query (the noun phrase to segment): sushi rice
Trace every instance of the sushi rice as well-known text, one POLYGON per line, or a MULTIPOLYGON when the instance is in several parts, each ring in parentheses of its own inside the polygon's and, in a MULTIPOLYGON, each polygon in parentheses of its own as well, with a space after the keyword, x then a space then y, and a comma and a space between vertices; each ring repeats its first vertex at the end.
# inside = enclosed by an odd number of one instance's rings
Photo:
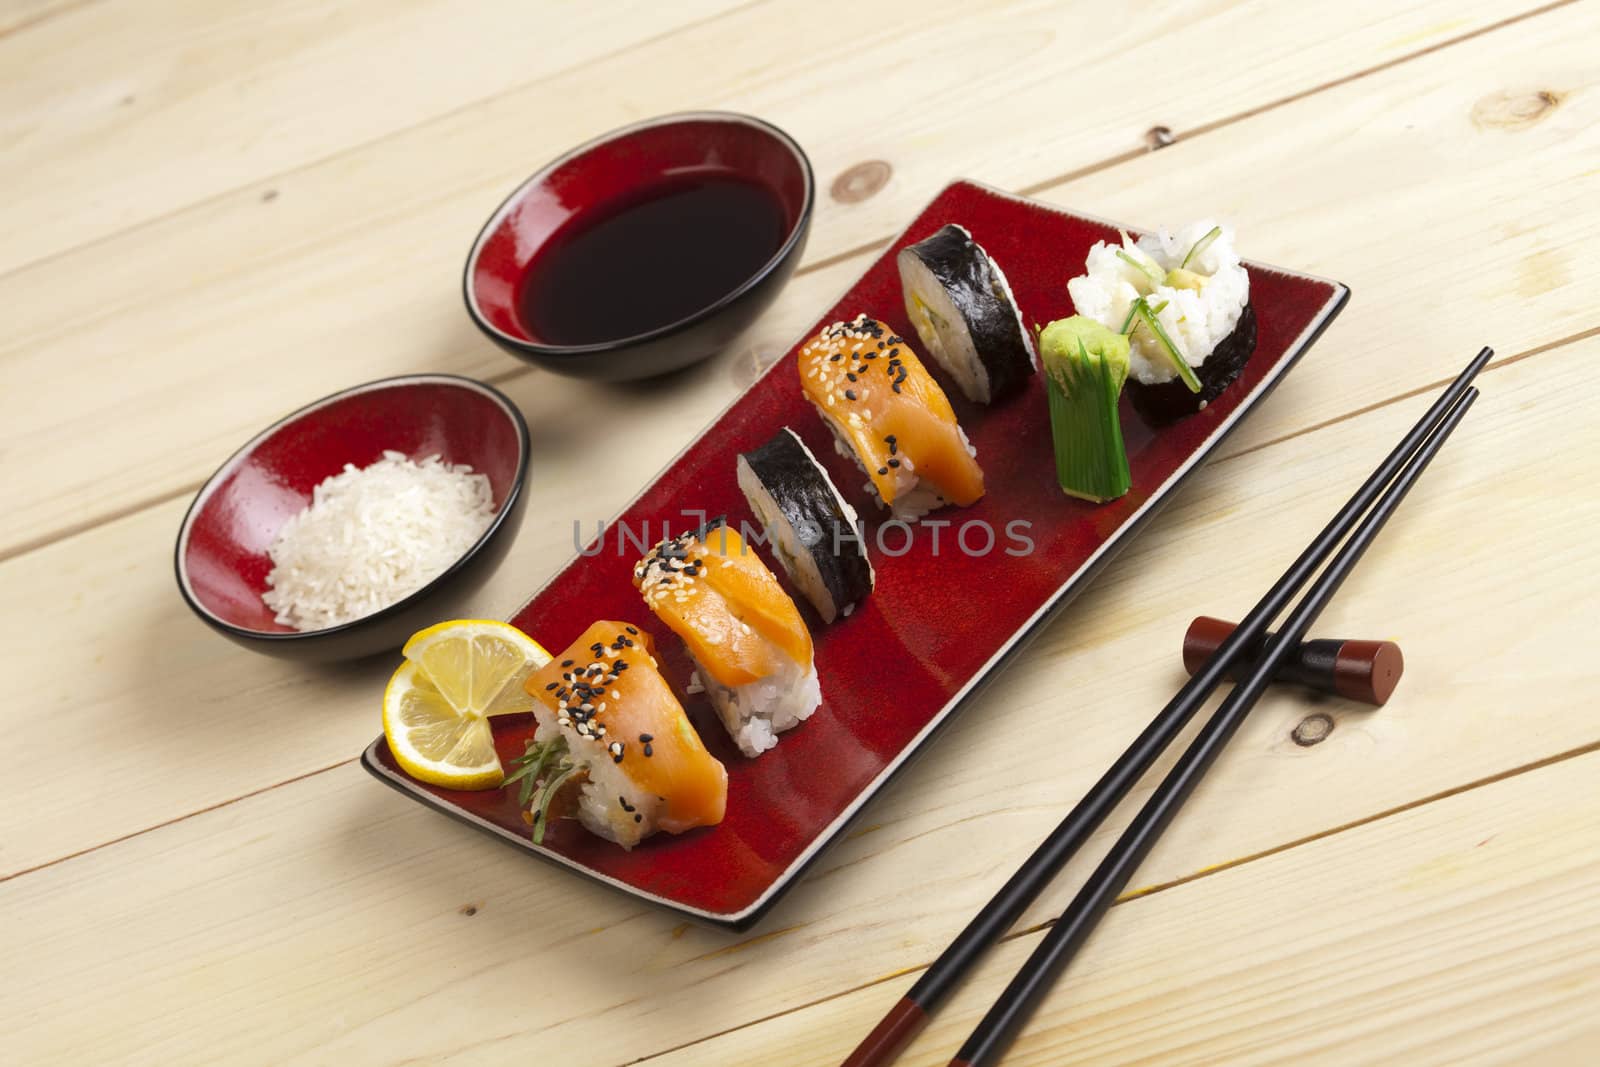
POLYGON ((777 745, 777 735, 807 719, 821 703, 821 693, 808 630, 793 603, 772 574, 731 526, 720 525, 661 541, 635 568, 634 580, 650 609, 681 637, 695 668, 696 681, 703 687, 727 731, 744 755, 752 758, 777 745), (745 580, 724 584, 717 580, 724 567, 745 580), (753 664, 771 665, 763 674, 755 675, 753 664))
POLYGON ((630 850, 656 830, 665 800, 638 788, 631 776, 599 749, 580 735, 569 725, 560 725, 556 711, 536 701, 533 708, 538 727, 537 737, 544 741, 559 735, 566 739, 569 751, 576 754, 574 761, 583 774, 574 813, 581 825, 594 834, 630 850))
POLYGON ((778 745, 778 734, 799 725, 813 714, 821 703, 820 680, 813 664, 802 665, 786 659, 778 672, 737 687, 724 686, 697 663, 695 679, 704 689, 726 730, 744 755, 754 757, 778 745))
MULTIPOLYGON (((1170 232, 1164 229, 1134 241, 1125 234, 1121 243, 1097 242, 1088 253, 1084 275, 1069 280, 1068 287, 1076 312, 1120 332, 1135 301, 1143 296, 1152 310, 1165 304, 1155 315, 1188 364, 1198 371, 1219 344, 1233 333, 1249 300, 1249 278, 1234 248, 1233 227, 1221 224, 1219 236, 1208 243, 1183 266, 1184 257, 1218 225, 1208 218, 1170 232)), ((1176 380, 1178 370, 1152 330, 1135 329, 1130 340, 1130 378, 1149 386, 1176 380)))

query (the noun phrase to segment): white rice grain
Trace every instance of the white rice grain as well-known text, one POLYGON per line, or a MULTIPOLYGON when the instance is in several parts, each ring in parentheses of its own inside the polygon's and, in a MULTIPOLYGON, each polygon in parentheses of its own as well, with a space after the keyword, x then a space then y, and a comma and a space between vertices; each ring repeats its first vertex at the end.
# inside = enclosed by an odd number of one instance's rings
POLYGON ((412 594, 450 567, 481 537, 496 513, 489 479, 466 466, 443 463, 436 454, 416 463, 400 452, 385 451, 382 459, 362 469, 350 464, 315 487, 310 505, 283 525, 267 552, 273 564, 263 598, 279 623, 303 631, 324 629, 367 616, 412 594))

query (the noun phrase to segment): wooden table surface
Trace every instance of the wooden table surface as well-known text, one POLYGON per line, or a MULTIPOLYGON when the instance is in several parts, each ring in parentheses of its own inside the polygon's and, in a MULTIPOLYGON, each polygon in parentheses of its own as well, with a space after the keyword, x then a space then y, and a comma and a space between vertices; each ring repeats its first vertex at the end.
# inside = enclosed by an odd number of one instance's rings
MULTIPOLYGON (((1178 640, 1192 614, 1240 615, 1474 350, 1496 346, 1479 405, 1319 626, 1324 633, 1400 640, 1409 674, 1382 711, 1277 691, 1263 702, 1007 1059, 1007 1063, 1600 1063, 1600 717, 1595 710, 1600 460, 1600 3, 1509 0, 1155 3, 1126 5, 800 0, 556 3, 0 0, 0 466, 7 504, 0 512, 0 753, 0 1025, 7 1062, 706 1064, 835 1064, 1182 681, 1178 640), (974 706, 757 929, 742 936, 700 929, 546 867, 382 789, 357 767, 392 660, 314 671, 244 652, 211 633, 181 603, 171 574, 171 542, 195 488, 237 444, 284 411, 345 385, 406 371, 456 371, 498 384, 529 416, 537 449, 527 524, 480 608, 504 616, 571 553, 565 498, 595 437, 575 402, 610 402, 618 471, 593 502, 612 511, 792 341, 939 186, 964 175, 1100 216, 1156 223, 1214 213, 1235 220, 1248 254, 1350 283, 1352 303, 1306 361, 1008 675, 1008 699, 974 706), (477 334, 460 305, 459 266, 479 223, 515 182, 568 145, 646 115, 701 106, 756 112, 792 132, 811 154, 821 189, 801 270, 745 341, 694 373, 624 393, 550 377, 508 359, 477 334)), ((942 1065, 1129 815, 1128 804, 902 1061, 942 1065)))

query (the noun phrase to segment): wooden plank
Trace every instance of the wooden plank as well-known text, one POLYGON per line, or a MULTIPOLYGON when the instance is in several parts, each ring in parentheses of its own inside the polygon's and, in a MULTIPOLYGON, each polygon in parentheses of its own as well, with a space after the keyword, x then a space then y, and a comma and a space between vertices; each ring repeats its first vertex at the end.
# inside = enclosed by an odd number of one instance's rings
MULTIPOLYGON (((1034 646, 882 799, 759 929, 743 937, 700 931, 532 861, 390 793, 348 764, 0 883, 0 940, 31 969, 0 1006, 13 1045, 42 1059, 69 1045, 89 1054, 115 1047, 158 1059, 203 1035, 218 1056, 352 1061, 486 1056, 616 1064, 821 999, 926 962, 1143 725, 1181 680, 1177 644, 1192 613, 1238 614, 1428 402, 1418 397, 1210 467, 1034 646)), ((1588 563, 1588 534, 1600 521, 1600 497, 1560 491, 1600 479, 1596 338, 1488 372, 1484 399, 1324 619, 1323 632, 1398 638, 1410 665, 1396 697, 1380 712, 1278 691, 1264 702, 1192 800, 1192 813, 1140 873, 1145 886, 1175 881, 1600 741, 1600 727, 1574 701, 1599 681, 1583 627, 1551 604, 1595 604, 1600 576, 1588 563), (1319 745, 1297 746, 1293 727, 1318 714, 1335 727, 1319 745)), ((374 732, 380 675, 293 673, 191 634, 157 564, 121 575, 129 557, 105 528, 63 581, 92 591, 82 606, 38 583, 66 561, 46 549, 27 572, 6 570, 3 602, 49 604, 71 624, 117 626, 120 642, 45 674, 49 640, 7 619, 8 676, 18 691, 50 696, 24 719, 7 709, 6 736, 31 768, 70 753, 69 781, 37 775, 0 779, 0 834, 11 870, 19 858, 57 855, 301 767, 343 731, 351 754, 374 732)), ((515 589, 567 543, 565 513, 529 524, 502 583, 515 589)), ((552 464, 530 511, 562 491, 562 465, 552 464)), ((1058 888, 1028 914, 1029 924, 1063 906, 1058 888)))
MULTIPOLYGON (((1600 754, 1591 753, 1359 827, 1115 908, 1004 1060, 1015 1067, 1118 1063, 1201 1064, 1571 1064, 1592 1063, 1600 1033, 1592 1008, 1600 989, 1600 914, 1592 905, 1600 885, 1600 754)), ((837 1064, 910 982, 908 975, 642 1062, 653 1067, 746 1063, 837 1064)), ((899 1062, 905 1066, 945 1064, 1042 936, 1030 933, 996 952, 899 1062)), ((1181 818, 1179 834, 1207 817, 1197 810, 1181 818)))
POLYGON ((19 33, 35 25, 91 0, 4 0, 0 5, 0 39, 19 33))
MULTIPOLYGON (((286 176, 1 280, 0 300, 12 321, 0 346, 0 392, 25 392, 33 401, 0 426, 0 460, 20 502, 0 516, 0 555, 194 487, 234 445, 281 411, 358 380, 421 369, 502 375, 518 367, 476 334, 460 307, 455 278, 470 237, 501 195, 537 161, 593 133, 653 111, 713 104, 760 112, 791 129, 810 150, 823 186, 853 165, 882 156, 895 174, 878 196, 849 205, 821 195, 810 252, 813 262, 893 233, 935 189, 963 172, 1016 188, 1138 148, 1142 132, 1156 121, 1183 132, 1505 16, 1505 2, 1391 13, 1375 0, 1303 11, 1264 3, 1208 8, 1199 17, 970 4, 918 5, 914 17, 887 17, 863 37, 920 60, 899 65, 883 88, 857 78, 855 51, 833 48, 831 37, 851 16, 791 0, 791 7, 742 12, 286 176), (950 90, 947 60, 961 48, 964 68, 994 72, 950 90), (1238 63, 1220 65, 1246 27, 1266 27, 1238 63), (1117 47, 1088 57, 1062 43, 1099 34, 1117 47), (1168 77, 1128 79, 1130 56, 1168 77), (138 373, 108 373, 109 361, 136 354, 138 373), (748 63, 704 63, 704 55, 749 55, 748 63), (1092 120, 1074 99, 1096 100, 1092 120), (583 98, 582 110, 550 105, 583 98)), ((1460 173, 1440 175, 1434 148, 1398 141, 1351 110, 1348 87, 1330 104, 1314 98, 1246 124, 1263 145, 1323 130, 1321 151, 1351 197, 1368 198, 1400 180, 1452 182, 1453 201, 1476 210, 1480 192, 1460 173)), ((1346 232, 1314 251, 1256 225, 1256 214, 1278 223, 1305 199, 1302 190, 1272 184, 1272 167, 1208 148, 1212 134, 1115 172, 1194 171, 1193 188, 1254 189, 1270 208, 1229 194, 1223 206, 1239 213, 1253 251, 1344 269, 1372 254, 1366 231, 1346 232)), ((1586 62, 1579 43, 1593 18, 1580 13, 1530 19, 1486 65, 1483 40, 1443 51, 1360 84, 1385 105, 1401 109, 1440 78, 1490 84, 1586 62)), ((1577 94, 1551 120, 1516 135, 1485 140, 1486 169, 1508 196, 1492 209, 1509 218, 1535 147, 1555 174, 1575 174, 1588 164, 1593 99, 1577 94)), ((1514 322, 1559 331, 1576 315, 1588 257, 1568 253, 1581 238, 1571 225, 1554 237, 1566 280, 1543 302, 1520 302, 1514 322)), ((791 285, 784 304, 816 309, 858 270, 860 261, 791 285)), ((1131 218, 1183 217, 1193 202, 1119 203, 1131 218)), ((1479 240, 1459 265, 1515 289, 1479 240)), ((756 342, 787 345, 795 316, 764 319, 756 342)), ((1454 119, 1466 103, 1432 96, 1423 119, 1454 119)), ((1410 347, 1426 324, 1409 314, 1403 326, 1410 347)), ((1417 220, 1399 216, 1391 223, 1409 236, 1417 220)))
POLYGON ((157 3, 102 2, 30 16, 27 32, 0 38, 0 67, 7 71, 1 93, 0 180, 9 193, 0 209, 0 272, 92 243, 194 204, 389 135, 563 70, 577 68, 735 7, 746 0, 701 0, 667 5, 637 0, 611 6, 605 19, 594 18, 583 4, 503 2, 465 6, 440 0, 366 1, 333 6, 308 0, 260 5, 193 0, 161 0, 157 3))

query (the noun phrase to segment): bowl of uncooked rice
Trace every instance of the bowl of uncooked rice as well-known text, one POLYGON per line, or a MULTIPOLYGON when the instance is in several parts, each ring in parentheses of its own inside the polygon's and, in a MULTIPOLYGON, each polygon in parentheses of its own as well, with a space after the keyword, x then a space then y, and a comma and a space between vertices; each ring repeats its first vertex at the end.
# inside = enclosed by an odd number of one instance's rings
POLYGON ((450 375, 412 375, 356 386, 301 409, 261 432, 225 463, 199 491, 179 531, 175 563, 180 591, 201 620, 240 644, 278 655, 325 660, 349 658, 397 647, 410 633, 437 619, 468 613, 466 601, 499 562, 513 537, 501 536, 520 516, 529 445, 526 423, 511 401, 488 385, 450 375))

